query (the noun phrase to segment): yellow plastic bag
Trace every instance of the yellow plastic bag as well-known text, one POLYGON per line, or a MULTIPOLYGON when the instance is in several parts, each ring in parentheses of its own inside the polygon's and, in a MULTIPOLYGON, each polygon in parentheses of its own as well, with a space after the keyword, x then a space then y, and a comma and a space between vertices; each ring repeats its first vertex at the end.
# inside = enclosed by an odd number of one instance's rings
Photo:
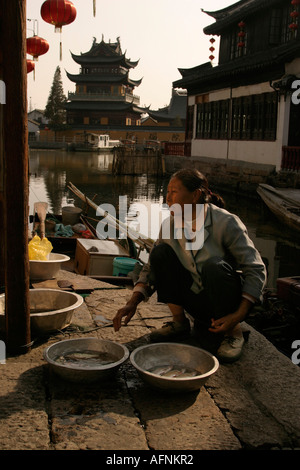
POLYGON ((28 245, 29 255, 29 260, 47 260, 50 252, 52 251, 53 247, 50 241, 46 238, 41 239, 39 236, 35 235, 29 243, 28 245))

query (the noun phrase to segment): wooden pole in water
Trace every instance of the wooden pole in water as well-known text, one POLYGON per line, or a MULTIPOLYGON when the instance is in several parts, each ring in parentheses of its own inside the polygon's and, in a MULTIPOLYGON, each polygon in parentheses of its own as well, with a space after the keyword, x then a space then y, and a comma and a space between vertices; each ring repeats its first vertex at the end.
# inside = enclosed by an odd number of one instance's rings
POLYGON ((3 140, 0 147, 2 168, 0 165, 0 171, 2 172, 1 205, 1 230, 3 238, 1 236, 2 254, 4 258, 5 288, 6 342, 6 350, 13 354, 21 354, 29 351, 30 335, 29 272, 28 249, 28 218, 29 214, 28 159, 27 99, 26 35, 26 0, 0 0, 0 39, 2 54, 2 72, 6 90, 6 103, 2 105, 1 136, 3 140))

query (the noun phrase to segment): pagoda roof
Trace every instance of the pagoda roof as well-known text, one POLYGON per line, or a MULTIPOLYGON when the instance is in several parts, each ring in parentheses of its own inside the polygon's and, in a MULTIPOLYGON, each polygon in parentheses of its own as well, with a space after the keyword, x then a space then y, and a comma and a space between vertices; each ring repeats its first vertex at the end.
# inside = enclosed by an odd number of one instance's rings
POLYGON ((183 77, 189 77, 193 75, 203 75, 201 74, 208 72, 211 68, 212 70, 212 66, 211 62, 208 62, 194 67, 193 68, 185 69, 180 68, 178 69, 182 76, 183 77))
POLYGON ((135 68, 138 64, 140 60, 132 61, 126 58, 126 53, 122 53, 119 37, 116 43, 105 43, 103 37, 101 42, 97 43, 95 37, 91 49, 88 51, 79 55, 73 54, 71 51, 71 55, 74 61, 80 65, 97 64, 103 64, 120 65, 128 69, 135 68))
POLYGON ((106 111, 104 112, 110 111, 115 112, 126 111, 130 111, 141 114, 145 113, 148 109, 141 108, 131 103, 117 102, 111 101, 71 101, 66 103, 65 107, 67 110, 90 111, 106 111))
POLYGON ((118 75, 114 75, 92 74, 71 74, 66 71, 67 76, 69 80, 75 83, 103 83, 116 84, 120 83, 130 85, 136 87, 140 85, 143 79, 137 80, 131 80, 127 74, 121 75, 123 76, 118 75))
POLYGON ((280 0, 242 0, 240 1, 220 10, 214 11, 213 12, 202 10, 203 12, 212 17, 216 20, 216 22, 204 28, 204 33, 210 35, 219 35, 221 31, 233 24, 235 24, 242 20, 251 15, 256 14, 263 9, 272 7, 272 5, 278 4, 280 0))
POLYGON ((294 40, 290 42, 273 48, 267 51, 261 51, 255 54, 239 58, 234 61, 223 64, 213 67, 208 63, 189 69, 179 69, 183 78, 172 83, 174 87, 186 88, 191 93, 203 93, 215 89, 221 89, 230 86, 240 86, 258 82, 262 80, 268 81, 272 79, 281 78, 285 72, 285 64, 300 56, 299 41, 294 40))
POLYGON ((173 90, 171 99, 169 105, 163 108, 156 110, 152 110, 148 109, 147 112, 154 120, 159 121, 169 121, 178 118, 182 119, 186 119, 187 100, 187 96, 186 92, 179 91, 177 90, 173 90))

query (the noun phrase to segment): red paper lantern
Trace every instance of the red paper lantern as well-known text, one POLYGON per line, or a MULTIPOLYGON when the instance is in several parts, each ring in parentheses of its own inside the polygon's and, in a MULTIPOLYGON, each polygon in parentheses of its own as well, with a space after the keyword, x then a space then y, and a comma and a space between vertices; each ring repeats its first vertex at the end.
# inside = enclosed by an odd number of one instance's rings
POLYGON ((41 8, 41 15, 44 21, 55 26, 55 32, 62 32, 62 26, 67 25, 71 23, 75 20, 77 12, 75 7, 71 1, 67 0, 46 0, 43 4, 41 8))
POLYGON ((36 35, 33 36, 26 39, 27 47, 27 53, 33 56, 33 60, 37 61, 39 56, 45 54, 49 49, 49 43, 44 39, 36 35))
MULTIPOLYGON (((71 1, 67 0, 46 0, 43 4, 41 8, 41 16, 47 23, 55 25, 55 32, 62 32, 62 26, 67 25, 71 23, 75 20, 77 12, 75 7, 71 1)), ((60 61, 62 58, 62 43, 60 40, 60 61)))
POLYGON ((296 30, 298 29, 298 25, 295 23, 293 23, 289 25, 289 27, 290 29, 295 31, 296 30))
POLYGON ((291 3, 293 5, 299 5, 300 4, 300 0, 292 0, 291 3))
POLYGON ((27 59, 27 73, 31 73, 35 68, 35 62, 31 60, 27 59))

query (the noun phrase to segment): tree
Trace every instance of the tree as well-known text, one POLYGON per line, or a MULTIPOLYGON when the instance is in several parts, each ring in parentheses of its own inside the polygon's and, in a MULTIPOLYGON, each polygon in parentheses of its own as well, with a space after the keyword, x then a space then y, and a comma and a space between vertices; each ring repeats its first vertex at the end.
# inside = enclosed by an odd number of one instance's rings
POLYGON ((45 116, 49 121, 49 128, 55 131, 65 128, 66 121, 66 117, 65 104, 67 100, 66 96, 64 95, 61 75, 61 71, 59 66, 57 66, 54 76, 52 85, 45 110, 45 116))

